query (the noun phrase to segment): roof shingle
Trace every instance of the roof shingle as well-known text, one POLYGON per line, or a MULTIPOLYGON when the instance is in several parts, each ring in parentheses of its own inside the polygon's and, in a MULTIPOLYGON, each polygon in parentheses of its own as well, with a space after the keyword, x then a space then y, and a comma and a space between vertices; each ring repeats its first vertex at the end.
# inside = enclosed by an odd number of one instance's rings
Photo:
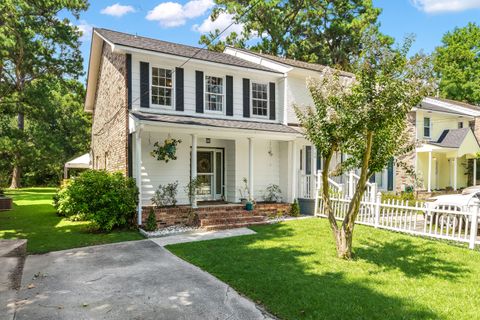
POLYGON ((471 129, 467 127, 467 128, 456 129, 444 130, 440 136, 437 142, 430 142, 430 144, 442 147, 451 148, 459 148, 464 140, 466 136, 471 129))
POLYGON ((196 125, 210 127, 251 130, 283 133, 296 134, 301 134, 296 130, 288 126, 278 123, 273 123, 254 121, 231 120, 227 119, 222 119, 177 115, 157 114, 137 112, 132 112, 133 116, 140 120, 179 124, 190 125, 196 125))
POLYGON ((276 73, 280 73, 276 71, 268 68, 239 58, 223 53, 195 47, 191 46, 173 43, 151 38, 144 37, 110 30, 101 28, 96 28, 93 30, 106 39, 114 44, 140 49, 189 58, 217 63, 227 65, 276 73))

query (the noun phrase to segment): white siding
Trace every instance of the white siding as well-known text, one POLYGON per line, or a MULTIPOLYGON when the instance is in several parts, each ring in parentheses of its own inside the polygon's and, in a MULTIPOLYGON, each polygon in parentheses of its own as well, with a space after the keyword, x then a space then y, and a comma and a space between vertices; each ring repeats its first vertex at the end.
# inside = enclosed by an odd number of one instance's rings
MULTIPOLYGON (((160 108, 152 106, 148 109, 142 108, 141 111, 148 112, 157 112, 210 117, 217 117, 231 119, 261 121, 273 122, 266 117, 260 118, 252 116, 249 118, 243 118, 243 78, 247 78, 251 80, 266 83, 272 82, 276 83, 276 119, 274 122, 281 122, 283 102, 279 97, 278 90, 282 88, 277 83, 282 77, 281 73, 277 76, 271 74, 258 72, 250 72, 248 69, 242 70, 232 68, 227 65, 223 66, 206 65, 193 61, 189 61, 184 67, 184 112, 178 112, 174 110, 175 102, 173 101, 171 109, 160 108), (211 75, 225 78, 228 74, 233 77, 233 100, 234 116, 226 116, 225 114, 212 113, 207 110, 202 114, 196 113, 195 108, 195 71, 203 71, 205 75, 211 75)), ((150 66, 154 66, 173 69, 181 64, 178 60, 155 56, 136 53, 132 53, 132 100, 133 109, 140 109, 140 61, 149 62, 150 66)), ((224 94, 225 92, 225 79, 224 81, 224 94)), ((224 104, 224 113, 226 108, 224 104)))

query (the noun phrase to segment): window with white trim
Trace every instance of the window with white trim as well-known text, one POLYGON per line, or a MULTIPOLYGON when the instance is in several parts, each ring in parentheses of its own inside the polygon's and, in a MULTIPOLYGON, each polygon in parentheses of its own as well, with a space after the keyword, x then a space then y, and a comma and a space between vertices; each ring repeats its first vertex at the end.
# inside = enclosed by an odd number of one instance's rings
POLYGON ((172 95, 173 89, 172 70, 162 68, 152 67, 151 92, 151 104, 158 105, 168 107, 172 107, 172 95))
POLYGON ((206 110, 210 111, 219 112, 223 112, 224 94, 224 79, 221 77, 209 76, 205 76, 205 102, 206 110))
POLYGON ((252 82, 251 88, 252 106, 252 114, 256 116, 268 117, 268 85, 266 84, 252 82))
POLYGON ((424 117, 424 129, 423 136, 427 138, 430 138, 431 134, 431 119, 428 117, 424 117))

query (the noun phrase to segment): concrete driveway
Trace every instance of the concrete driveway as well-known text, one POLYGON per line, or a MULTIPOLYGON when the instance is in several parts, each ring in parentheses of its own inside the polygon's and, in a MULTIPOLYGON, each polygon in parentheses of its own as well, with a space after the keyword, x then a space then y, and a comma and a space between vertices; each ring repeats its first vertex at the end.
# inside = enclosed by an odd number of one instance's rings
POLYGON ((270 319, 254 303, 242 297, 226 284, 196 267, 178 258, 151 240, 143 240, 54 252, 43 255, 28 256, 24 270, 21 289, 18 294, 15 319, 243 319, 270 319))

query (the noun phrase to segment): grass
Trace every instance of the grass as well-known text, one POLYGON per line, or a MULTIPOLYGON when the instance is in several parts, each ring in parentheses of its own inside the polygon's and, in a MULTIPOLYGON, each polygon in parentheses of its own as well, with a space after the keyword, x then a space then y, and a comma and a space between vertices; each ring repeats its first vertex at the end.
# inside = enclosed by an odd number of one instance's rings
POLYGON ((283 319, 478 319, 480 312, 480 252, 454 246, 447 243, 419 238, 362 226, 356 226, 354 242, 355 258, 352 262, 336 258, 333 240, 326 219, 307 219, 255 227, 256 235, 173 245, 166 247, 173 253, 214 275, 254 301, 263 305, 270 312, 283 319))
POLYGON ((11 190, 7 191, 7 195, 12 196, 14 200, 14 209, 10 211, 6 211, 0 212, 0 239, 24 238, 28 239, 27 246, 28 253, 34 254, 86 246, 141 239, 143 238, 137 231, 127 230, 116 231, 109 233, 91 233, 88 229, 88 222, 73 222, 56 215, 55 210, 52 205, 52 198, 55 192, 55 188, 30 188, 28 189, 11 190))

